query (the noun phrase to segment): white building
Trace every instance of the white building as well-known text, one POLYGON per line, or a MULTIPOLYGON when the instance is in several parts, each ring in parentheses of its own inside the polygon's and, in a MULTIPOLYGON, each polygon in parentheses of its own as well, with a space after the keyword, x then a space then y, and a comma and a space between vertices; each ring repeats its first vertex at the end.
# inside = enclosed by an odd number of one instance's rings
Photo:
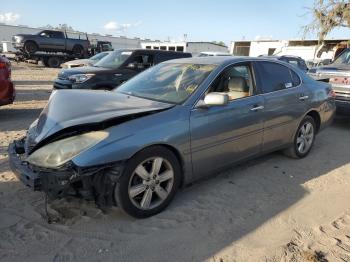
MULTIPOLYGON (((18 34, 34 34, 40 31, 45 30, 40 28, 34 28, 26 26, 17 26, 2 24, 0 24, 0 43, 3 43, 4 52, 9 51, 15 51, 12 46, 12 36, 18 34)), ((95 34, 88 34, 89 41, 110 41, 114 49, 125 48, 140 48, 142 39, 138 38, 129 38, 122 36, 117 37, 105 35, 95 34)), ((77 33, 68 32, 68 37, 79 37, 79 34, 77 33)), ((151 40, 147 39, 148 42, 152 42, 151 40)))
POLYGON ((195 55, 200 53, 201 52, 224 52, 228 53, 228 48, 229 47, 218 44, 210 42, 185 42, 187 41, 180 42, 176 42, 166 41, 164 42, 158 41, 154 42, 141 42, 141 46, 142 48, 151 49, 174 51, 187 52, 189 52, 195 55))
POLYGON ((320 47, 317 40, 269 40, 239 41, 231 41, 230 52, 231 54, 239 56, 251 56, 256 57, 262 55, 293 55, 298 56, 302 58, 307 61, 315 60, 320 59, 332 59, 337 45, 342 42, 347 42, 349 39, 336 39, 332 40, 325 40, 325 46, 320 47))

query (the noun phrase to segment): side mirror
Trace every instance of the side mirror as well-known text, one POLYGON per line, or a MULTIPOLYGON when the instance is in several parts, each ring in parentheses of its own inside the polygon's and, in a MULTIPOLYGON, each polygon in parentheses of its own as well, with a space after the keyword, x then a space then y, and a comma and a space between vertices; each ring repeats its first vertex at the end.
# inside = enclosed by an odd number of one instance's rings
POLYGON ((127 68, 133 69, 137 67, 137 63, 129 63, 127 66, 127 68))
POLYGON ((202 108, 204 108, 210 106, 222 106, 227 104, 229 100, 229 96, 226 94, 213 92, 208 94, 207 94, 204 99, 198 102, 197 107, 202 108))

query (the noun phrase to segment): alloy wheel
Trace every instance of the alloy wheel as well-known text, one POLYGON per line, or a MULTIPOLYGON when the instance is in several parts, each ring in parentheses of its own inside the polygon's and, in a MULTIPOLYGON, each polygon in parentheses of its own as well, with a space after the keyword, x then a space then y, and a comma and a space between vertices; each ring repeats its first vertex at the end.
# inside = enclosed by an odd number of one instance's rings
POLYGON ((298 134, 296 143, 297 145, 297 149, 299 153, 304 154, 311 148, 314 138, 314 128, 311 122, 305 122, 300 128, 298 134))
POLYGON ((174 182, 174 172, 173 168, 169 162, 165 159, 161 157, 153 157, 144 161, 138 165, 131 176, 129 183, 128 190, 128 194, 131 201, 133 205, 140 209, 147 210, 152 209, 162 204, 167 198, 172 189, 174 182))

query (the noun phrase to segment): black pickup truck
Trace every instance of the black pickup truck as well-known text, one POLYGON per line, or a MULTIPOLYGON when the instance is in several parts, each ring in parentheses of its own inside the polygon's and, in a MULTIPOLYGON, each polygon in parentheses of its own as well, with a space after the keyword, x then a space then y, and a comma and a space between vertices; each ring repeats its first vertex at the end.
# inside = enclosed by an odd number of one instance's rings
POLYGON ((69 38, 68 37, 66 32, 51 30, 44 30, 34 34, 22 34, 14 35, 12 39, 13 44, 14 48, 19 50, 28 54, 33 54, 38 51, 55 52, 61 52, 73 54, 78 57, 82 57, 88 53, 88 48, 90 47, 90 43, 86 35, 85 39, 81 39, 79 34, 79 39, 69 38))

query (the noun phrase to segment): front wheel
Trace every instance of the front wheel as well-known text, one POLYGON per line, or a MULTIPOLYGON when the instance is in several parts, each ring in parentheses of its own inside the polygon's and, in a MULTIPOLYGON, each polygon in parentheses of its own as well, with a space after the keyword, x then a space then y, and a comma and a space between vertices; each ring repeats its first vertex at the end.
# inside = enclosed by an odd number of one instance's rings
POLYGON ((29 41, 24 44, 24 48, 25 52, 29 54, 33 54, 38 51, 38 47, 36 43, 29 41))
POLYGON ((164 147, 156 146, 141 151, 128 161, 125 171, 119 180, 116 185, 114 194, 117 205, 125 212, 130 215, 137 218, 145 218, 157 214, 167 207, 173 198, 179 186, 181 177, 181 170, 179 162, 177 158, 171 151, 164 147))
POLYGON ((306 116, 302 121, 299 126, 296 132, 292 146, 283 152, 288 156, 294 158, 302 158, 308 155, 313 145, 315 139, 316 131, 316 125, 314 119, 310 116, 306 116))

